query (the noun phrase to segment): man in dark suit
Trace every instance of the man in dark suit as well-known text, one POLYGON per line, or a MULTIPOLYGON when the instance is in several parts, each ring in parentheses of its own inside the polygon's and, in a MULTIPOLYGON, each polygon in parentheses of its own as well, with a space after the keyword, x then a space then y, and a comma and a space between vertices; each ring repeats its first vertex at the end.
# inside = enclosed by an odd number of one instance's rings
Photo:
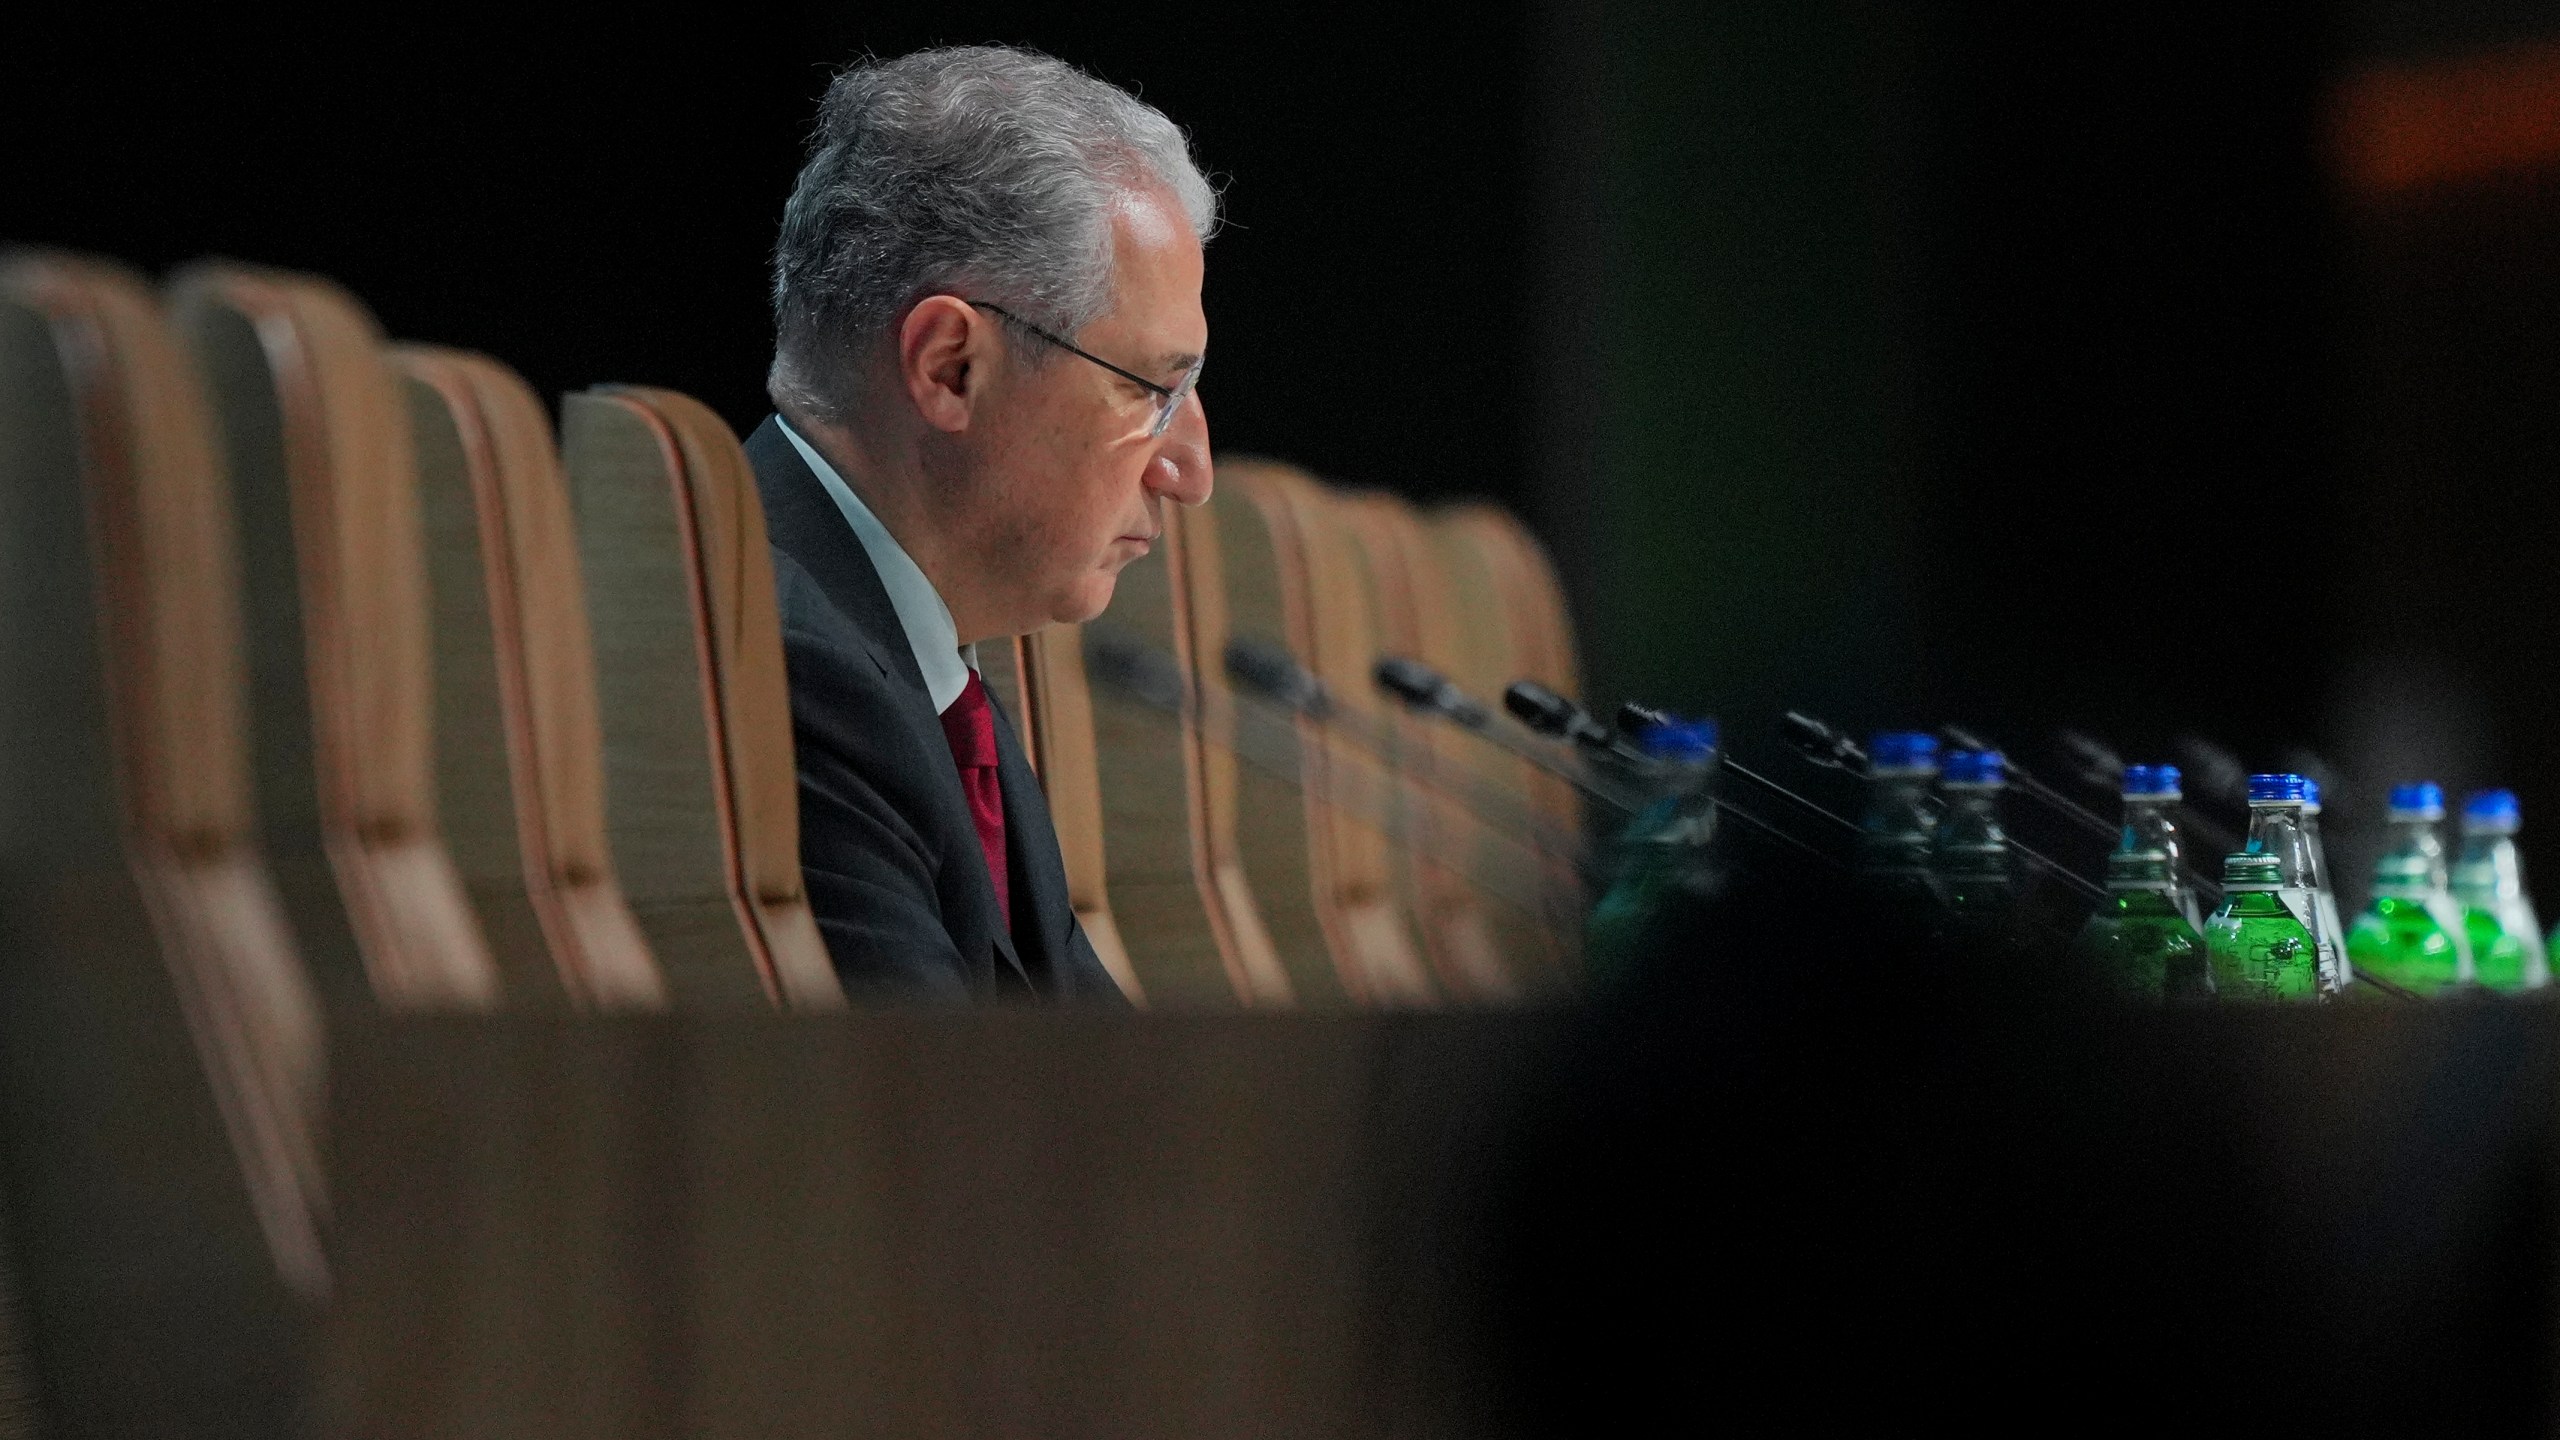
POLYGON ((1122 567, 1145 553, 1163 527, 1165 503, 1201 504, 1211 486, 1206 421, 1195 392, 1206 343, 1201 248, 1216 224, 1217 201, 1176 126, 1128 94, 1047 57, 997 47, 932 50, 850 69, 833 82, 785 217, 775 262, 776 356, 768 384, 778 410, 748 441, 773 545, 794 712, 803 860, 810 896, 838 972, 856 998, 966 1001, 1012 995, 1121 1000, 1072 914, 1052 822, 1011 727, 975 674, 974 645, 1100 614, 1122 567))

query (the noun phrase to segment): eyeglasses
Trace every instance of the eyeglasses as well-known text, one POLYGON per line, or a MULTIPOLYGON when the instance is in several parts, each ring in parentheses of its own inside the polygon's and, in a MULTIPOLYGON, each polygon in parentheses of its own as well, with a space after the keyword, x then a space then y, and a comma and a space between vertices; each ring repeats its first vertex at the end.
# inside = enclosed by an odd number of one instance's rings
POLYGON ((1047 343, 1069 352, 1137 385, 1154 396, 1155 413, 1147 438, 1158 438, 1167 430, 1184 403, 1193 393, 1205 364, 1205 356, 1194 361, 1180 380, 1170 387, 1156 383, 1078 347, 1071 342, 992 303, 963 297, 963 303, 994 313, 1047 343))

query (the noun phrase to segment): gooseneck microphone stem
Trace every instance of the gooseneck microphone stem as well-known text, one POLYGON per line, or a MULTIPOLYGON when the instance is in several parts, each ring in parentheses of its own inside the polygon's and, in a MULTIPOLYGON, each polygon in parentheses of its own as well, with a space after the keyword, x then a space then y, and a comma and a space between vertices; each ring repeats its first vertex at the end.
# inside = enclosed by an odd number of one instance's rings
MULTIPOLYGON (((1407 657, 1381 657, 1373 674, 1381 689, 1413 710, 1438 717, 1477 738, 1571 784, 1623 814, 1634 814, 1642 798, 1605 793, 1605 782, 1549 750, 1495 728, 1491 710, 1429 667, 1407 657)), ((1827 864, 1840 865, 1840 859, 1720 796, 1711 798, 1717 812, 1827 864)), ((1606 730, 1587 720, 1578 727, 1562 709, 1557 711, 1560 722, 1585 743, 1609 738, 1606 730)), ((1608 751, 1615 758, 1649 766, 1650 758, 1622 745, 1608 751)), ((1559 695, 1554 700, 1569 708, 1559 695)))
POLYGON ((1940 735, 1959 748, 2002 753, 2008 782, 2023 794, 2038 801, 2051 810, 2096 835, 2112 841, 2120 836, 2120 828, 2029 772, 1999 746, 1958 725, 1946 724, 1939 727, 1940 735))
MULTIPOLYGON (((1490 710, 1420 663, 1396 656, 1379 660, 1375 674, 1380 688, 1412 709, 1438 717, 1558 779, 1624 817, 1642 809, 1643 797, 1617 786, 1543 748, 1494 728, 1490 710)), ((1250 668, 1259 673, 1270 669, 1270 657, 1262 656, 1250 668)))
POLYGON ((1481 784, 1454 784, 1429 764, 1397 766, 1393 740, 1336 705, 1320 683, 1284 655, 1276 668, 1265 655, 1257 665, 1232 666, 1248 704, 1240 706, 1192 690, 1172 656, 1107 626, 1091 625, 1082 634, 1088 675, 1122 696, 1200 727, 1203 734, 1247 763, 1321 802, 1359 816, 1411 850, 1434 852, 1433 862, 1456 873, 1478 888, 1535 912, 1545 902, 1486 872, 1473 856, 1451 856, 1437 844, 1442 827, 1412 813, 1411 788, 1389 779, 1399 773, 1465 812, 1490 837, 1569 867, 1584 880, 1601 879, 1601 870, 1587 846, 1531 813, 1516 798, 1489 794, 1481 784), (1304 719, 1341 738, 1367 764, 1311 763, 1297 722, 1304 719), (1373 767, 1381 783, 1361 784, 1355 772, 1373 767))

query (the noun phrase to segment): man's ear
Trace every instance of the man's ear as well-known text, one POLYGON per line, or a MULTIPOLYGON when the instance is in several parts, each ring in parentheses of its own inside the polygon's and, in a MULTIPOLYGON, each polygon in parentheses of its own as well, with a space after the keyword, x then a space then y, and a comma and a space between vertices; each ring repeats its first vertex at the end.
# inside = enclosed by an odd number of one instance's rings
POLYGON ((912 306, 898 329, 896 356, 900 379, 919 416, 936 429, 956 433, 968 428, 977 399, 983 394, 985 369, 997 343, 992 319, 954 296, 934 294, 912 306))

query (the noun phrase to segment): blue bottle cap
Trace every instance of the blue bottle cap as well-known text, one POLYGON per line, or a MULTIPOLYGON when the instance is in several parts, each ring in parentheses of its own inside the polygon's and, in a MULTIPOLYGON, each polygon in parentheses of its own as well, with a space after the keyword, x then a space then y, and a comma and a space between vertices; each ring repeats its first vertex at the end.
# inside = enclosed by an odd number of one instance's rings
POLYGON ((2125 768, 2122 781, 2122 794, 2127 797, 2157 797, 2180 798, 2182 773, 2179 767, 2172 765, 2130 765, 2125 768))
POLYGON ((1997 751, 1954 750, 1947 755, 1941 767, 1941 782, 1952 785, 1999 785, 2005 783, 2005 757, 1997 751))
POLYGON ((2304 777, 2303 782, 2305 803, 2308 808, 2317 809, 2322 806, 2322 791, 2319 782, 2315 779, 2304 777))
POLYGON ((2520 827, 2520 807, 2514 792, 2504 789, 2492 789, 2474 793, 2466 799, 2463 814, 2465 829, 2511 833, 2520 827))
POLYGON ((1868 747, 1870 770, 1905 771, 1935 770, 1938 759, 1938 742, 1932 734, 1918 731, 1882 731, 1871 735, 1868 747))
POLYGON ((1718 722, 1712 719, 1690 721, 1674 720, 1647 727, 1638 737, 1639 746, 1648 757, 1658 760, 1694 763, 1701 763, 1712 757, 1719 744, 1720 732, 1718 722))
POLYGON ((2248 780, 2248 797, 2251 802, 2302 802, 2307 798, 2305 778, 2297 774, 2252 774, 2248 780))
POLYGON ((2441 785, 2431 781, 2396 784, 2390 792, 2389 811, 2394 818, 2439 821, 2444 818, 2444 799, 2441 785))

